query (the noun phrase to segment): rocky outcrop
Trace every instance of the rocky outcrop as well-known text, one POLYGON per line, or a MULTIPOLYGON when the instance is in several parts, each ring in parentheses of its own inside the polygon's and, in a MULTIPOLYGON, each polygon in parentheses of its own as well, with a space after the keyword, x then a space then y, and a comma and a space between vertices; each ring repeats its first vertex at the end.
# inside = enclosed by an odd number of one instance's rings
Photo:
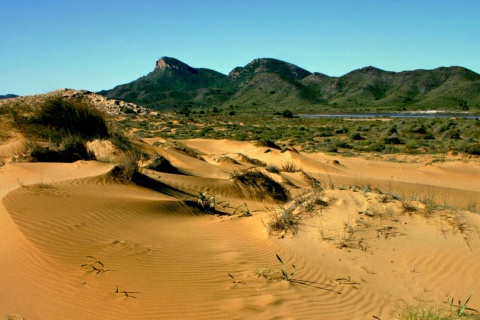
POLYGON ((23 103, 30 105, 39 103, 52 96, 60 95, 65 99, 73 99, 84 98, 88 100, 100 110, 109 115, 134 114, 154 114, 158 113, 145 107, 139 106, 133 103, 114 99, 110 99, 98 94, 86 90, 64 89, 60 89, 45 94, 26 96, 21 96, 13 99, 3 100, 0 103, 0 108, 2 104, 10 103, 12 101, 23 103))

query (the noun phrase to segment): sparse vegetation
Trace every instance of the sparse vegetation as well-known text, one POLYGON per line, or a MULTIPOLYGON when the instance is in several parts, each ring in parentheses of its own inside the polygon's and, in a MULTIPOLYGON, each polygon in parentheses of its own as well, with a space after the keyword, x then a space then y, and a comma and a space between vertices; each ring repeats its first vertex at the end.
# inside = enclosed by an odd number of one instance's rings
POLYGON ((282 171, 292 173, 300 171, 295 164, 296 163, 291 162, 287 162, 282 165, 282 171))
POLYGON ((279 150, 281 149, 273 140, 269 139, 261 139, 257 141, 255 145, 258 146, 266 147, 274 149, 278 149, 279 150))
POLYGON ((287 189, 267 175, 259 171, 255 170, 250 170, 235 174, 232 177, 234 181, 237 181, 248 188, 249 192, 255 196, 261 199, 267 198, 269 197, 275 200, 284 202, 289 199, 289 193, 287 189))
POLYGON ((323 195, 319 190, 313 190, 315 191, 305 193, 296 197, 283 207, 278 208, 276 212, 271 215, 266 223, 266 226, 269 233, 281 234, 285 234, 289 232, 294 235, 298 232, 301 219, 306 215, 311 215, 313 211, 317 208, 321 210, 329 204, 322 199, 323 195))
POLYGON ((280 169, 276 166, 272 164, 265 166, 265 170, 271 173, 278 174, 280 174, 280 169))
POLYGON ((105 265, 99 260, 92 256, 88 256, 86 257, 94 260, 94 261, 89 263, 83 264, 80 266, 83 267, 91 268, 91 270, 96 272, 96 274, 103 273, 111 271, 115 271, 116 270, 112 270, 106 269, 105 265))
POLYGON ((211 213, 215 212, 215 208, 217 204, 216 197, 215 195, 208 195, 208 190, 203 192, 199 192, 196 196, 196 203, 201 210, 206 213, 211 213))
POLYGON ((82 99, 65 99, 60 96, 55 96, 48 99, 35 110, 33 116, 20 120, 21 127, 28 133, 37 135, 54 142, 60 142, 63 138, 72 136, 87 140, 98 138, 105 138, 109 136, 109 132, 104 114, 87 101, 82 99))
POLYGON ((468 304, 473 294, 471 294, 463 304, 459 299, 458 304, 455 304, 454 299, 447 299, 446 307, 434 306, 424 304, 412 305, 406 305, 401 308, 397 315, 397 320, 414 320, 418 319, 425 320, 455 320, 459 319, 474 320, 480 320, 480 313, 478 310, 468 307, 468 304))
POLYGON ((157 154, 151 161, 147 166, 146 168, 149 169, 160 172, 173 173, 173 174, 178 173, 178 170, 172 165, 168 159, 162 156, 157 154))
POLYGON ((118 157, 117 163, 115 167, 111 171, 111 175, 115 178, 121 181, 125 182, 129 182, 133 181, 140 171, 139 167, 138 162, 142 156, 135 150, 131 150, 123 153, 118 157))
POLYGON ((273 281, 284 280, 289 282, 294 281, 293 276, 294 275, 296 270, 296 266, 292 264, 293 271, 291 272, 288 271, 286 265, 278 254, 276 254, 276 256, 277 260, 281 263, 282 267, 283 268, 279 269, 269 267, 259 268, 255 270, 255 274, 259 277, 262 277, 268 280, 273 281))

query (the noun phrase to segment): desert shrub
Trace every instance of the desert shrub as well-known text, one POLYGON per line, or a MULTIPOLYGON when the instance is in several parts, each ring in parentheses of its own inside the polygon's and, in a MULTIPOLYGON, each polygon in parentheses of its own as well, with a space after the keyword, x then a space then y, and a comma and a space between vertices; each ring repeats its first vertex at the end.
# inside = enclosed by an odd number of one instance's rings
POLYGON ((232 139, 238 141, 245 141, 247 137, 247 134, 243 132, 238 132, 233 135, 232 139))
POLYGON ((335 143, 335 147, 340 148, 348 149, 352 149, 353 147, 351 145, 344 141, 339 141, 335 143))
POLYGON ((308 192, 298 196, 281 208, 270 217, 266 225, 269 233, 290 232, 295 235, 298 231, 301 219, 307 215, 311 216, 312 212, 317 208, 321 209, 327 207, 328 203, 322 199, 324 194, 322 189, 314 189, 314 192, 308 192))
POLYGON ((416 150, 421 147, 417 141, 408 141, 405 145, 405 152, 413 153, 417 153, 420 151, 416 150))
POLYGON ((413 133, 422 134, 426 134, 427 132, 427 131, 424 124, 422 124, 420 125, 414 126, 410 131, 413 133))
POLYGON ((326 151, 328 152, 337 153, 338 151, 338 147, 334 146, 329 146, 326 151))
POLYGON ((124 106, 121 108, 121 112, 125 113, 126 114, 132 114, 136 112, 130 107, 124 106))
POLYGON ((480 155, 480 143, 476 143, 476 144, 469 145, 465 148, 465 152, 472 155, 480 155))
POLYGON ((281 114, 283 117, 288 118, 293 118, 293 114, 290 110, 286 109, 287 110, 283 110, 281 114))
POLYGON ((350 138, 353 140, 364 140, 364 137, 358 132, 354 132, 356 133, 351 134, 350 138))
POLYGON ((269 139, 260 139, 254 144, 257 146, 261 146, 276 149, 280 150, 281 149, 273 140, 269 139))
POLYGON ((348 133, 349 129, 347 127, 343 127, 335 130, 335 134, 343 134, 348 133))
POLYGON ((171 164, 169 160, 164 157, 160 155, 156 155, 156 156, 147 167, 147 169, 149 169, 160 172, 173 173, 178 173, 178 170, 171 164))
POLYGON ((254 190, 256 194, 259 198, 263 198, 267 195, 276 200, 286 202, 289 198, 289 193, 287 189, 282 185, 274 180, 270 177, 259 171, 246 171, 240 174, 233 175, 233 179, 254 190))
POLYGON ((298 172, 299 170, 295 164, 296 163, 290 162, 288 162, 282 165, 282 171, 291 173, 298 172))
POLYGON ((298 232, 300 220, 300 216, 294 214, 292 210, 282 209, 281 208, 280 212, 271 215, 266 225, 269 233, 290 232, 294 235, 298 232))
POLYGON ((438 133, 442 133, 451 129, 455 128, 455 124, 453 121, 449 121, 447 122, 441 122, 434 128, 434 132, 438 134, 438 133))
POLYGON ((396 125, 393 125, 389 127, 384 134, 387 136, 390 136, 394 134, 398 134, 398 130, 396 125))
POLYGON ((113 133, 110 138, 111 143, 117 148, 120 150, 124 151, 131 150, 133 147, 131 143, 128 139, 128 138, 121 134, 117 133, 113 133))
POLYGON ((402 144, 402 142, 399 137, 395 134, 392 135, 383 139, 383 142, 386 144, 391 144, 395 145, 402 144))
POLYGON ((140 173, 139 169, 138 162, 142 156, 134 150, 124 152, 119 158, 118 162, 115 166, 111 171, 111 174, 114 178, 124 182, 130 182, 135 179, 135 177, 140 173))
POLYGON ((381 151, 385 150, 385 144, 383 143, 372 143, 367 147, 367 151, 374 152, 383 152, 381 151))
POLYGON ((424 140, 434 140, 435 138, 436 137, 432 134, 434 133, 428 132, 427 131, 423 137, 424 140))
POLYGON ((475 310, 468 308, 466 304, 463 310, 463 305, 459 304, 460 305, 441 306, 431 306, 424 304, 420 304, 418 305, 406 305, 401 308, 398 313, 396 319, 403 320, 453 320, 457 319, 474 320, 480 320, 480 314, 475 310))
POLYGON ((461 138, 461 136, 459 130, 453 129, 452 130, 448 130, 443 133, 442 135, 442 139, 452 139, 457 140, 461 138))
POLYGON ((85 100, 70 100, 64 99, 60 96, 56 96, 48 99, 41 105, 39 109, 30 121, 31 126, 27 126, 27 130, 32 131, 43 137, 55 142, 59 141, 63 138, 69 136, 74 136, 89 140, 97 138, 104 138, 109 136, 109 133, 104 114, 97 109, 90 103, 85 100))
POLYGON ((249 157, 243 154, 240 154, 241 158, 241 162, 242 161, 253 164, 257 166, 264 167, 267 165, 264 161, 254 158, 249 157))
POLYGON ((276 166, 272 164, 265 166, 265 170, 271 173, 278 174, 280 173, 280 169, 276 166))
POLYGON ((65 137, 61 144, 61 147, 57 148, 34 148, 30 153, 33 162, 65 162, 69 163, 74 162, 80 160, 93 160, 96 158, 92 152, 88 151, 84 141, 75 137, 65 137))

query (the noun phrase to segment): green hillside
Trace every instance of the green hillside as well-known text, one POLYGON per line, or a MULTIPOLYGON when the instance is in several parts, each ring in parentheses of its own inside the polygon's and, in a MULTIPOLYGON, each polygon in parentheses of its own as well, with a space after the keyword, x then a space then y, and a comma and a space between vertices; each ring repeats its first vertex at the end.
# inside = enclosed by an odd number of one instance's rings
POLYGON ((12 94, 7 94, 5 95, 0 95, 0 100, 13 98, 18 97, 18 95, 12 94))
POLYGON ((157 61, 154 71, 138 80, 99 93, 108 97, 131 102, 159 110, 201 107, 234 107, 247 110, 261 108, 265 110, 278 110, 287 108, 312 112, 320 112, 333 110, 347 112, 386 110, 395 111, 432 109, 458 111, 480 111, 480 75, 470 70, 460 67, 442 67, 432 70, 420 70, 397 72, 385 71, 371 66, 356 70, 339 77, 331 77, 317 72, 312 73, 293 64, 270 58, 256 59, 245 66, 235 68, 227 75, 208 69, 191 67, 175 58, 163 57, 157 61))
POLYGON ((216 88, 215 84, 227 76, 212 70, 199 68, 195 69, 174 58, 165 57, 157 61, 157 64, 153 72, 130 83, 118 86, 112 89, 98 92, 107 97, 143 105, 155 109, 161 109, 182 108, 190 104, 201 105, 217 105, 228 99, 230 93, 226 92, 221 88, 216 88))

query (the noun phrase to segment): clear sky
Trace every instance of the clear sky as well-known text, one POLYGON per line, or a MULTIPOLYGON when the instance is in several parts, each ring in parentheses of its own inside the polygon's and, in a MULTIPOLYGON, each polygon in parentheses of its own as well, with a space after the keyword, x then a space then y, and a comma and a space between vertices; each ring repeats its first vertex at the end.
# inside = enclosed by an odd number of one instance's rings
POLYGON ((0 0, 0 94, 12 93, 21 95, 43 93, 64 87, 97 91, 132 81, 152 71, 156 60, 163 56, 174 57, 194 67, 208 68, 227 74, 235 67, 245 65, 255 58, 275 58, 295 64, 312 72, 319 72, 332 76, 340 76, 353 70, 371 65, 389 71, 431 69, 442 66, 463 66, 480 74, 480 0, 222 0, 110 0, 0 0))

